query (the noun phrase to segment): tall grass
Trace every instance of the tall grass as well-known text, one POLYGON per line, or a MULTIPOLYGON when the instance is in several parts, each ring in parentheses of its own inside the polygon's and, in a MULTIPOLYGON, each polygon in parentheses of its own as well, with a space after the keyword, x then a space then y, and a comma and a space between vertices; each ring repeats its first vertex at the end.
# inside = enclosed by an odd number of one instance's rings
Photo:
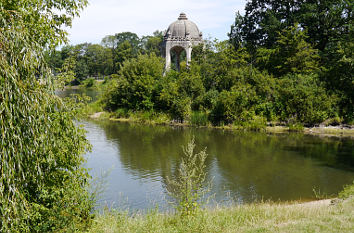
POLYGON ((196 112, 192 112, 190 119, 190 121, 191 125, 198 126, 207 126, 209 121, 208 122, 208 118, 207 113, 203 112, 195 111, 196 112))
POLYGON ((187 217, 182 217, 178 215, 161 213, 154 211, 147 214, 137 214, 131 217, 126 213, 115 213, 109 212, 99 216, 95 220, 89 232, 149 232, 161 233, 176 232, 353 232, 354 226, 354 196, 350 198, 333 205, 322 202, 315 204, 281 204, 267 203, 243 205, 228 207, 218 207, 199 212, 195 215, 187 217))
POLYGON ((267 122, 265 117, 254 115, 254 114, 250 116, 245 117, 241 117, 241 119, 237 119, 233 124, 234 128, 243 130, 248 131, 265 131, 266 129, 266 124, 267 122))
POLYGON ((304 128, 303 124, 299 123, 289 123, 288 125, 290 133, 291 132, 303 132, 304 128))

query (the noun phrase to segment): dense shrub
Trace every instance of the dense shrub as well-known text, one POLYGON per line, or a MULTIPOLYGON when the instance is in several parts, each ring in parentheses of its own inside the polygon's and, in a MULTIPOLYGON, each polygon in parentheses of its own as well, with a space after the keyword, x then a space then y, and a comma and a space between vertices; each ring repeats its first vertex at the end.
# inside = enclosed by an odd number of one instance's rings
POLYGON ((281 110, 280 117, 284 120, 293 120, 311 125, 322 122, 327 119, 334 116, 336 100, 335 96, 328 95, 325 89, 318 79, 317 75, 307 75, 297 74, 299 75, 292 74, 281 78, 278 82, 279 100, 281 107, 280 112, 281 110))
POLYGON ((211 121, 215 124, 222 122, 228 124, 232 122, 240 117, 243 111, 250 109, 255 101, 256 95, 255 91, 253 89, 250 85, 246 84, 247 85, 233 86, 231 91, 223 91, 219 94, 217 102, 215 108, 212 109, 210 116, 211 121))
POLYGON ((106 91, 103 97, 103 103, 105 104, 105 108, 113 111, 119 108, 125 108, 137 110, 149 110, 154 109, 154 99, 156 95, 155 91, 156 91, 157 80, 161 79, 163 71, 163 64, 160 58, 158 58, 154 53, 149 55, 140 55, 136 58, 124 62, 117 78, 113 79, 111 84, 106 91))
POLYGON ((82 83, 84 86, 90 88, 88 87, 93 87, 95 84, 95 79, 91 77, 92 78, 89 78, 83 81, 82 83))
POLYGON ((65 32, 60 29, 65 24, 70 24, 73 15, 77 15, 82 7, 88 2, 71 0, 57 1, 26 1, 20 0, 15 2, 11 1, 1 1, 0 6, 0 43, 1 47, 0 60, 0 173, 0 232, 71 232, 83 229, 90 223, 93 201, 87 189, 89 178, 87 171, 82 166, 84 160, 82 155, 89 147, 83 129, 76 126, 73 120, 75 116, 73 105, 66 104, 58 97, 54 96, 51 74, 44 61, 44 48, 54 47, 65 40, 65 32), (57 9, 60 9, 67 14, 57 15, 57 9))

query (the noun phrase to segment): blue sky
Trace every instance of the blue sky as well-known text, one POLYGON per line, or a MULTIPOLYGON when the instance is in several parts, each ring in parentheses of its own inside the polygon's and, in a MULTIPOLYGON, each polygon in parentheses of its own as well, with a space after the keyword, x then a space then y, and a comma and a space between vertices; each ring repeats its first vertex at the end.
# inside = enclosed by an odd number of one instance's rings
POLYGON ((75 18, 73 22, 72 28, 68 29, 70 44, 77 44, 86 42, 95 43, 99 43, 104 36, 127 31, 134 32, 139 36, 146 35, 150 35, 157 30, 166 30, 171 22, 176 20, 181 12, 186 13, 188 18, 197 24, 199 28, 203 33, 204 38, 216 38, 220 40, 227 39, 227 34, 230 30, 230 26, 234 21, 235 11, 243 12, 247 0, 89 0, 89 5, 81 14, 80 18, 75 18))

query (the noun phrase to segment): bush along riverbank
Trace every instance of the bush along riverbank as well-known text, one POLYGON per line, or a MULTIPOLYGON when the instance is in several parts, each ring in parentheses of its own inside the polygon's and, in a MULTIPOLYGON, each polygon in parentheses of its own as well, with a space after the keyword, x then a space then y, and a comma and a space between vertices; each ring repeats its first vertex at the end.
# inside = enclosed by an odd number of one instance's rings
POLYGON ((81 112, 83 117, 93 120, 108 120, 120 122, 125 122, 142 124, 175 126, 188 127, 203 127, 227 130, 256 131, 270 133, 283 133, 294 132, 301 133, 324 136, 335 136, 354 137, 354 126, 345 124, 333 125, 329 123, 320 124, 312 127, 306 127, 301 124, 292 124, 277 122, 268 122, 261 118, 257 118, 251 121, 242 123, 238 122, 225 125, 214 125, 209 121, 206 113, 196 112, 192 112, 191 116, 182 122, 174 119, 168 113, 159 113, 151 111, 140 111, 136 112, 124 109, 118 109, 113 112, 105 111, 102 107, 100 100, 86 105, 82 107, 81 112))
POLYGON ((194 139, 184 148, 181 163, 174 176, 167 179, 167 191, 175 201, 175 212, 161 212, 156 208, 145 213, 139 213, 129 214, 128 211, 106 210, 96 215, 88 232, 178 232, 293 232, 351 232, 354 228, 354 183, 344 188, 336 199, 328 199, 303 203, 298 202, 284 203, 265 202, 249 204, 225 206, 218 206, 203 208, 203 195, 208 191, 209 184, 205 184, 204 179, 206 174, 204 164, 207 154, 205 149, 198 153, 195 152, 194 139))

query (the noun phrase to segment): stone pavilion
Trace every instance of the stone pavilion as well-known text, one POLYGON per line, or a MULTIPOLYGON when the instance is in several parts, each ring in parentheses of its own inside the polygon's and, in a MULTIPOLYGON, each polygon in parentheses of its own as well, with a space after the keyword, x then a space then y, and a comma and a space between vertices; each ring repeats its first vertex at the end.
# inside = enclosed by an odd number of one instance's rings
POLYGON ((199 30, 196 24, 188 19, 185 13, 181 13, 177 21, 173 22, 168 28, 164 37, 164 43, 166 63, 165 66, 165 72, 171 68, 171 56, 172 50, 176 55, 176 67, 179 72, 180 69, 180 56, 183 49, 186 53, 186 57, 187 67, 191 60, 193 46, 195 46, 202 43, 202 34, 199 30))

